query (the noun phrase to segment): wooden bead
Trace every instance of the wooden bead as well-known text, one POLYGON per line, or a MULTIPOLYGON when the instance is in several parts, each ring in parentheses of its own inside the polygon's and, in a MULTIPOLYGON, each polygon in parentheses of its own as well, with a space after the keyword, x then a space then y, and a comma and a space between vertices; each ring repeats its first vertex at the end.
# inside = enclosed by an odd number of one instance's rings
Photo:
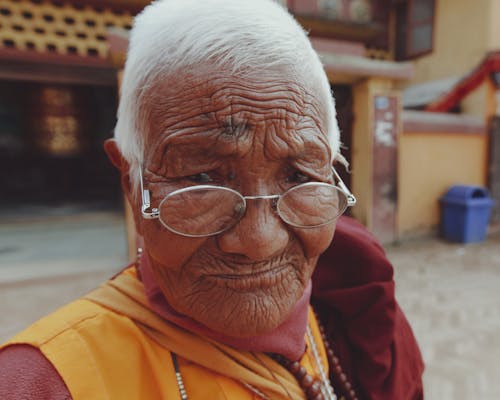
POLYGON ((300 363, 297 361, 293 362, 292 362, 289 367, 289 371, 294 375, 296 375, 300 369, 301 367, 300 363))
POLYGON ((307 370, 302 366, 301 365, 296 375, 296 377, 300 382, 307 374, 307 370))
MULTIPOLYGON (((288 369, 297 380, 309 400, 325 400, 323 395, 321 392, 323 383, 318 379, 313 376, 308 374, 306 369, 297 361, 292 362, 284 357, 276 355, 275 360, 288 369)), ((325 349, 333 376, 334 380, 343 387, 342 390, 346 395, 341 399, 350 400, 359 400, 353 387, 347 376, 344 372, 339 359, 335 354, 334 350, 327 339, 323 326, 319 324, 320 333, 321 333, 325 349)))
POLYGON ((314 397, 321 393, 321 383, 317 378, 307 390, 307 396, 310 398, 316 398, 314 397))
POLYGON ((314 378, 311 375, 307 374, 301 379, 300 383, 303 389, 307 390, 313 383, 314 382, 314 378))
MULTIPOLYGON (((359 400, 353 388, 346 375, 343 371, 339 358, 335 356, 335 352, 326 335, 326 332, 318 317, 317 317, 320 332, 323 340, 324 345, 328 358, 330 369, 333 374, 333 378, 344 387, 344 391, 346 394, 346 400, 359 400)), ((309 396, 310 398, 314 396, 309 396)))

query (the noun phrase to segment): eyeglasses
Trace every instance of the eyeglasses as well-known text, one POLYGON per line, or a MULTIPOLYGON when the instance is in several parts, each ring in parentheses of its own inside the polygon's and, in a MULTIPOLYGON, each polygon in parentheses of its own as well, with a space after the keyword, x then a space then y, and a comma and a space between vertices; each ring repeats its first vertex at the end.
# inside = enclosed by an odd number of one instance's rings
POLYGON ((333 173, 338 182, 338 186, 321 182, 308 182, 292 187, 280 195, 244 196, 237 191, 223 186, 201 185, 192 186, 173 191, 164 197, 156 208, 151 208, 150 195, 149 190, 144 190, 142 167, 140 171, 140 179, 142 199, 141 213, 144 219, 159 219, 163 226, 174 233, 188 237, 204 237, 216 235, 229 230, 239 222, 245 214, 248 200, 272 200, 273 208, 284 222, 294 227, 307 229, 320 227, 331 223, 341 215, 347 208, 356 205, 356 199, 332 166, 333 173))

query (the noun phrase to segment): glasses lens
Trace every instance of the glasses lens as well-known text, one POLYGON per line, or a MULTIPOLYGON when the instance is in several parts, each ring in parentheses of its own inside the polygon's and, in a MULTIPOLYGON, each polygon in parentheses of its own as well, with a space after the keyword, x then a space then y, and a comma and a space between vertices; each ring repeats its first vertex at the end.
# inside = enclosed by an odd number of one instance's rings
POLYGON ((159 210, 159 216, 160 220, 168 229, 177 233, 189 236, 208 236, 222 232, 230 228, 237 223, 243 214, 245 209, 245 201, 238 193, 230 189, 221 187, 198 187, 194 186, 171 193, 160 203, 159 210))
POLYGON ((321 183, 307 183, 292 188, 283 195, 278 202, 277 207, 279 213, 284 221, 294 226, 303 228, 320 226, 330 223, 343 213, 347 207, 347 198, 343 191, 332 185, 321 183))

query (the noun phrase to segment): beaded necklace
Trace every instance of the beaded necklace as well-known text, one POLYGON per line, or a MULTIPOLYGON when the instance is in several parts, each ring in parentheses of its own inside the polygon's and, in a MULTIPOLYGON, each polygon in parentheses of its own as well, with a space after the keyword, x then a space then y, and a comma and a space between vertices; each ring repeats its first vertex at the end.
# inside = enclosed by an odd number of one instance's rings
POLYGON ((307 326, 306 334, 309 340, 314 360, 319 371, 320 378, 317 378, 307 373, 306 369, 297 361, 293 362, 280 355, 271 355, 275 360, 289 370, 289 371, 296 379, 309 400, 337 400, 337 397, 334 392, 321 361, 318 349, 309 326, 307 326))
MULTIPOLYGON (((309 400, 337 400, 337 397, 333 390, 332 386, 323 366, 319 354, 318 348, 311 331, 308 325, 306 333, 308 337, 315 362, 318 368, 320 375, 319 379, 307 373, 307 370, 297 361, 292 361, 279 354, 270 354, 270 356, 286 368, 296 379, 309 400)), ((317 320, 322 338, 328 358, 334 380, 341 389, 343 395, 339 400, 359 400, 356 393, 343 370, 339 360, 326 337, 325 331, 318 318, 317 320)), ((188 400, 188 397, 175 353, 171 353, 178 387, 181 400, 188 400)), ((268 399, 265 395, 260 393, 256 388, 248 387, 263 399, 268 399)))
POLYGON ((341 399, 350 400, 359 400, 355 390, 354 389, 352 383, 348 379, 340 363, 340 360, 336 356, 330 343, 326 335, 325 330, 320 320, 316 317, 324 346, 326 351, 331 371, 330 375, 333 379, 344 395, 341 399))

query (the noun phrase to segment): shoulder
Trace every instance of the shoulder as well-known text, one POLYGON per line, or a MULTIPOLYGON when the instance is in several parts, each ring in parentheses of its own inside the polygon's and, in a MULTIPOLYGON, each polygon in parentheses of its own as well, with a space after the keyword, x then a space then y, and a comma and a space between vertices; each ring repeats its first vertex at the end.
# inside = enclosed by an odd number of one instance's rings
POLYGON ((12 338, 6 345, 13 344, 29 344, 35 347, 41 347, 53 340, 70 331, 86 325, 104 317, 109 318, 119 318, 105 308, 85 299, 78 299, 66 305, 52 313, 42 318, 12 338))
POLYGON ((62 378, 54 367, 40 351, 39 349, 29 345, 12 345, 0 350, 0 398, 4 400, 16 400, 20 399, 31 400, 70 400, 71 396, 62 378))
MULTIPOLYGON (((58 378, 61 385, 68 388, 71 393, 85 394, 82 398, 98 398, 101 394, 110 392, 109 382, 119 382, 125 378, 135 383, 135 377, 130 375, 130 362, 147 358, 144 354, 157 354, 151 340, 147 340, 139 327, 129 318, 86 299, 79 299, 46 316, 14 337, 0 349, 3 363, 0 369, 8 368, 13 370, 2 378, 2 390, 7 391, 20 380, 28 385, 23 393, 36 393, 31 398, 27 395, 14 397, 15 399, 66 400, 72 397, 41 397, 36 390, 43 390, 47 384, 46 376, 58 378), (20 364, 28 359, 35 365, 31 372, 35 375, 36 379, 30 374, 26 375, 25 370, 20 364)), ((0 395, 0 399, 12 399, 12 396, 6 398, 0 395)))

